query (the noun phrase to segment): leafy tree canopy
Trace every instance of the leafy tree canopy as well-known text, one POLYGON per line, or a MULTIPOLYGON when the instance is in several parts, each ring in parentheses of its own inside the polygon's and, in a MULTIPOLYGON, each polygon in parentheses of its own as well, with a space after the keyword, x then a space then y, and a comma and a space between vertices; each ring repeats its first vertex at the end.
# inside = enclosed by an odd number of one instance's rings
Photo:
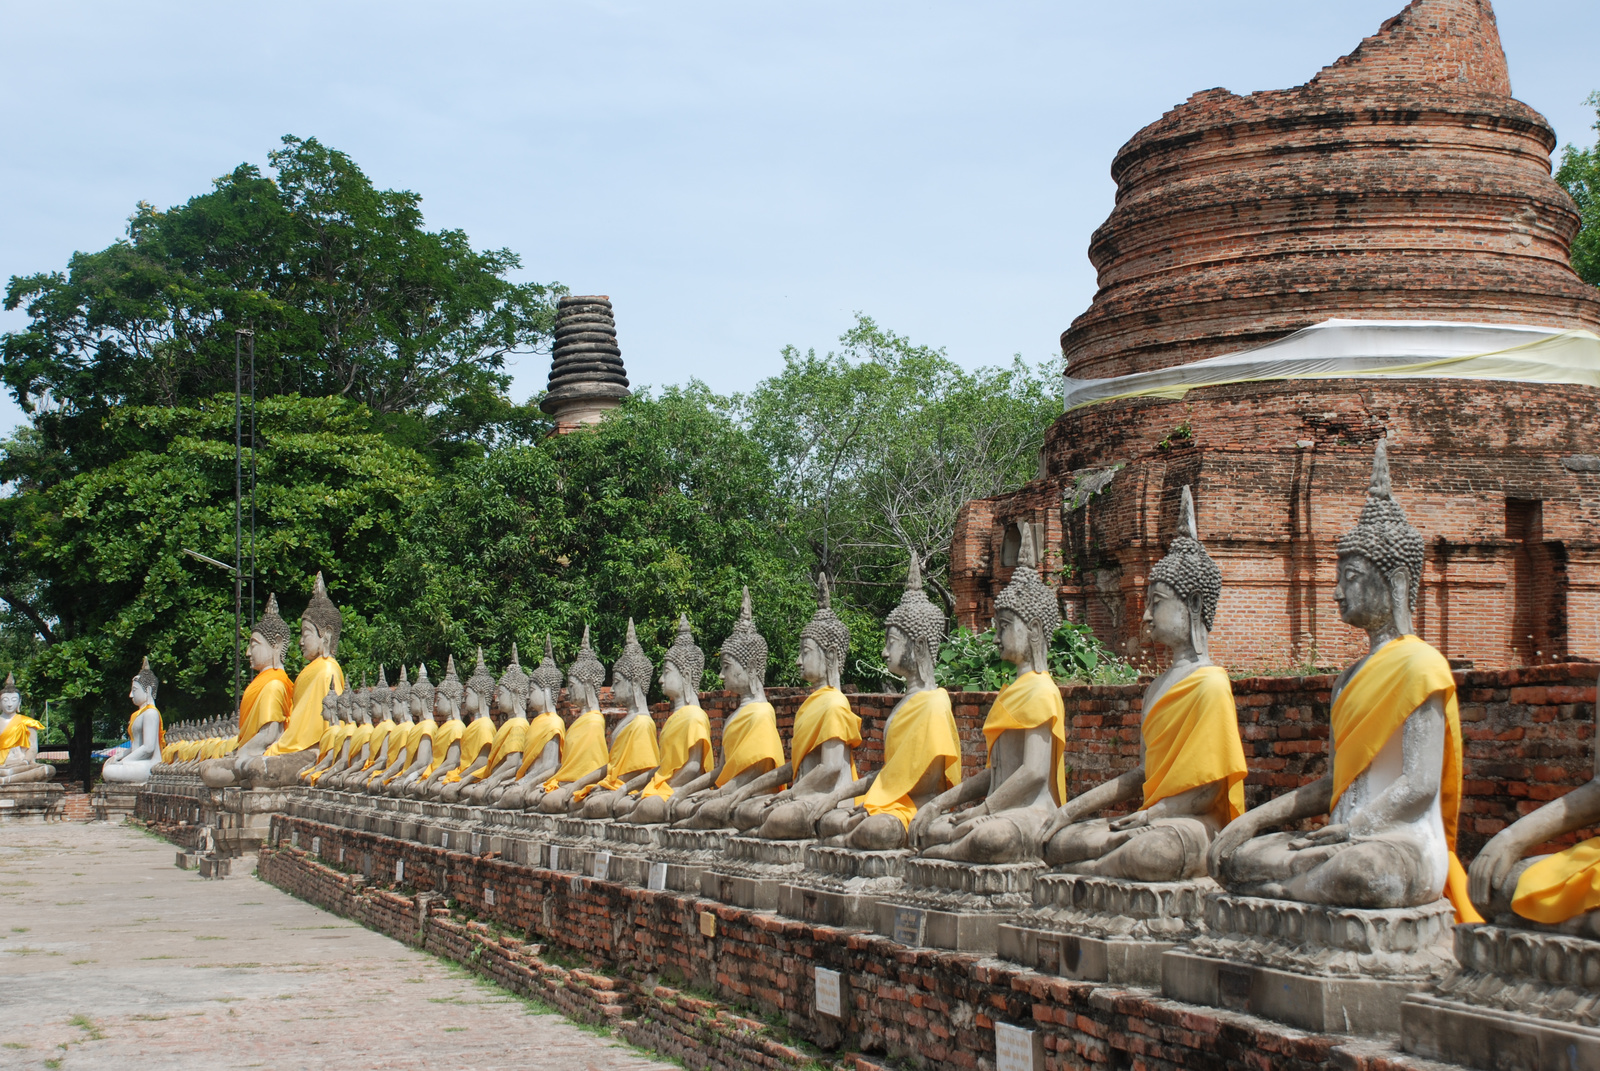
MULTIPOLYGON (((1572 261, 1575 271, 1587 282, 1600 286, 1600 142, 1593 148, 1581 149, 1569 144, 1564 148, 1560 167, 1556 173, 1557 180, 1573 198, 1577 205, 1582 219, 1581 228, 1573 243, 1572 261)), ((1597 118, 1595 129, 1600 132, 1600 91, 1589 96, 1587 102, 1596 108, 1597 118)))

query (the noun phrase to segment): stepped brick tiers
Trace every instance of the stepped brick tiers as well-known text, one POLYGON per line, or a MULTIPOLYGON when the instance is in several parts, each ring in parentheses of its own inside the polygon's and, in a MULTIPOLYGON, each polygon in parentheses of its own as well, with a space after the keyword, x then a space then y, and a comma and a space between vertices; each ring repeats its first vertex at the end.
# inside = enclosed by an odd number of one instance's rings
POLYGON ((545 397, 540 403, 542 410, 556 419, 558 431, 569 430, 579 425, 597 423, 606 412, 617 407, 630 394, 627 375, 621 358, 611 301, 608 296, 566 296, 559 300, 555 331, 553 359, 545 397))
POLYGON ((1117 204, 1089 245, 1101 284, 1092 304, 1062 336, 1069 408, 1047 432, 1041 478, 1016 493, 969 504, 958 522, 953 552, 958 617, 984 628, 1016 561, 1018 522, 1040 523, 1067 612, 1127 654, 1149 655, 1139 628, 1147 575, 1176 519, 1179 487, 1193 485, 1201 534, 1227 578, 1214 654, 1234 668, 1346 662, 1361 646, 1330 605, 1334 539, 1375 438, 1394 440, 1394 485, 1429 538, 1417 620, 1418 633, 1456 661, 1494 668, 1600 655, 1600 441, 1595 425, 1594 339, 1600 324, 1600 292, 1575 276, 1567 258, 1579 217, 1549 171, 1555 134, 1540 115, 1515 98, 1488 0, 1416 0, 1353 51, 1297 88, 1239 96, 1219 88, 1198 93, 1135 135, 1114 158, 1117 204), (1528 353, 1469 360, 1529 343, 1586 347, 1573 375, 1527 370, 1528 353))

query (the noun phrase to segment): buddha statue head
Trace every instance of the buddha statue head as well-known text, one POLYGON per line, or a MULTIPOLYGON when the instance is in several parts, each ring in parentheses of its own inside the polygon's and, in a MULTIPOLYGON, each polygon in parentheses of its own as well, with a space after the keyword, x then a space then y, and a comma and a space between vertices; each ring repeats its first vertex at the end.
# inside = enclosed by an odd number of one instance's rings
POLYGON ((1149 575, 1145 620, 1155 642, 1166 646, 1180 659, 1189 651, 1201 657, 1208 656, 1208 636, 1214 620, 1222 585, 1220 569, 1198 541, 1193 499, 1190 487, 1185 485, 1181 492, 1178 534, 1169 546, 1168 554, 1153 566, 1149 575))
POLYGON ((1372 476, 1365 504, 1356 528, 1338 541, 1338 574, 1334 595, 1342 620, 1376 637, 1381 634, 1407 635, 1413 632, 1412 616, 1419 591, 1425 553, 1424 538, 1408 521, 1392 494, 1386 440, 1377 441, 1372 476))
POLYGON ((346 720, 344 716, 345 712, 340 705, 340 694, 330 689, 323 698, 322 713, 325 722, 329 725, 334 725, 346 720))
POLYGON ((797 663, 805 679, 815 684, 836 688, 840 688, 840 676, 850 643, 850 630, 831 608, 831 593, 827 572, 819 572, 817 579, 818 610, 801 632, 797 663))
POLYGON ((743 696, 759 700, 764 698, 764 681, 769 651, 767 643, 757 630, 753 617, 753 609, 747 585, 743 589, 740 615, 731 634, 722 644, 720 662, 725 687, 738 692, 743 696))
POLYGON ((435 710, 435 689, 428 677, 425 663, 418 663, 416 680, 410 684, 410 705, 415 721, 423 721, 433 717, 435 710))
POLYGON ((553 657, 553 644, 547 632, 544 657, 529 676, 529 688, 526 708, 531 716, 555 711, 557 699, 561 691, 564 677, 553 657))
MULTIPOLYGON (((477 647, 476 664, 473 672, 465 683, 464 696, 464 705, 466 709, 491 711, 496 689, 496 680, 488 670, 484 661, 481 647, 477 647)), ((506 716, 514 716, 519 710, 506 716)))
POLYGON ((0 713, 8 717, 17 714, 21 706, 21 696, 16 686, 13 673, 8 672, 5 682, 0 688, 0 713))
POLYGON ((374 723, 373 712, 371 708, 369 691, 363 679, 362 687, 352 687, 346 690, 351 697, 352 709, 359 723, 370 725, 374 723))
POLYGON ((616 701, 631 711, 637 713, 647 709, 648 693, 654 671, 653 665, 638 640, 634 621, 630 616, 623 650, 612 666, 613 693, 616 701))
POLYGON ((681 614, 677 634, 673 643, 664 654, 660 683, 664 693, 676 704, 697 702, 699 689, 705 666, 705 656, 703 650, 695 644, 687 614, 681 614))
POLYGON ((377 683, 370 690, 369 702, 372 706, 374 719, 380 721, 387 719, 392 721, 396 720, 396 708, 393 702, 392 689, 387 681, 385 667, 380 663, 377 683))
POLYGON ((585 625, 578 655, 567 672, 567 686, 569 699, 583 711, 599 709, 599 692, 605 680, 605 669, 591 648, 589 626, 585 625))
POLYGON ((302 616, 300 638, 302 655, 308 663, 318 657, 335 657, 342 626, 342 616, 336 605, 329 598, 323 576, 320 570, 316 575, 312 597, 302 616))
POLYGON ((251 669, 257 673, 270 669, 282 669, 290 637, 289 627, 279 614, 275 594, 271 594, 265 609, 252 628, 249 641, 248 654, 251 669))
POLYGON ((531 682, 519 663, 517 645, 513 642, 509 661, 495 687, 495 700, 497 708, 507 717, 525 716, 531 682))
POLYGON ((458 677, 452 654, 447 656, 445 675, 437 687, 434 699, 434 708, 436 716, 449 717, 458 715, 475 717, 480 713, 487 713, 487 706, 480 708, 475 706, 470 710, 465 709, 465 690, 458 677))
POLYGON ((412 721, 415 713, 411 700, 412 694, 412 686, 408 679, 406 667, 402 664, 397 682, 392 689, 391 706, 396 721, 412 721))
POLYGON ((935 665, 939 648, 945 636, 947 624, 945 614, 929 600, 923 589, 919 558, 913 553, 910 559, 905 590, 899 603, 886 618, 884 657, 889 672, 900 677, 917 689, 932 687, 935 679, 935 665))
POLYGON ((338 715, 341 721, 351 724, 358 722, 353 707, 353 689, 347 686, 346 690, 342 693, 336 693, 330 690, 329 696, 334 698, 338 715))
POLYGON ((1026 521, 1018 524, 1022 535, 1017 564, 1010 581, 995 601, 995 641, 1002 659, 1017 666, 1020 672, 1048 670, 1048 643, 1062 621, 1056 591, 1039 578, 1038 565, 1037 529, 1026 521))
POLYGON ((139 672, 133 677, 129 697, 134 706, 138 708, 148 705, 154 705, 159 687, 159 680, 153 671, 146 655, 143 659, 139 672))

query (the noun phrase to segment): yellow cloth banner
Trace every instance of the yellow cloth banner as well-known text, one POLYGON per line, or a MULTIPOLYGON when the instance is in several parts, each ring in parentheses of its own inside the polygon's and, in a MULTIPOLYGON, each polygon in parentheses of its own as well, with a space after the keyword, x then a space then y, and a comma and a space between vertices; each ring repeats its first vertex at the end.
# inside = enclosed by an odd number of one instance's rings
POLYGON ((30 731, 41 731, 45 728, 42 723, 19 712, 11 716, 5 728, 0 731, 0 765, 7 760, 13 748, 28 749, 32 742, 29 736, 30 731))
POLYGON ((529 772, 552 741, 565 741, 566 728, 559 715, 552 711, 547 711, 539 714, 530 721, 521 762, 515 776, 518 780, 529 772))
POLYGON ((425 781, 435 773, 447 757, 450 747, 460 741, 467 726, 456 718, 449 718, 443 724, 438 726, 432 737, 433 748, 429 763, 419 776, 419 780, 425 781))
POLYGON ((238 740, 241 744, 249 741, 267 724, 287 721, 292 704, 293 687, 283 669, 274 668, 261 671, 248 686, 241 700, 238 740))
POLYGON ((696 704, 681 707, 670 715, 660 732, 659 741, 660 761, 655 774, 647 786, 639 793, 641 798, 649 795, 669 800, 675 791, 669 782, 698 749, 702 773, 709 771, 713 753, 708 714, 696 704))
POLYGON ((910 794, 930 767, 943 766, 943 781, 937 791, 946 791, 962 780, 961 747, 948 692, 943 687, 910 695, 891 715, 885 740, 883 765, 866 794, 854 800, 870 814, 892 814, 908 827, 918 808, 910 794))
POLYGON ((266 751, 264 755, 273 756, 296 753, 313 747, 328 726, 322 714, 324 699, 330 690, 342 695, 346 685, 342 669, 333 658, 321 656, 309 662, 297 676, 292 691, 293 703, 284 732, 266 751))
POLYGON ((485 765, 468 779, 476 782, 482 780, 495 770, 511 754, 521 754, 525 746, 529 722, 526 717, 519 715, 508 719, 500 727, 493 741, 489 757, 485 765))
POLYGON ((387 715, 383 720, 372 726, 372 732, 369 741, 369 755, 361 770, 370 771, 386 767, 388 763, 387 751, 391 750, 393 745, 389 743, 397 726, 387 715))
POLYGON ((1443 696, 1447 732, 1440 784, 1441 815, 1450 852, 1446 894, 1455 908, 1458 923, 1483 921, 1471 904, 1466 891, 1466 875, 1455 852, 1462 788, 1462 737, 1454 678, 1445 657, 1420 638, 1410 634, 1390 641, 1374 652, 1342 689, 1331 711, 1331 734, 1335 752, 1332 801, 1334 805, 1414 711, 1435 694, 1443 696))
POLYGON ((1244 812, 1244 782, 1248 772, 1238 727, 1237 712, 1227 671, 1215 665, 1196 669, 1170 687, 1143 719, 1141 731, 1145 746, 1143 798, 1143 809, 1171 796, 1220 781, 1226 781, 1226 790, 1220 795, 1212 814, 1224 826, 1244 812))
POLYGON ((491 748, 496 731, 493 721, 486 717, 478 717, 466 726, 461 737, 458 767, 440 779, 443 784, 459 782, 464 773, 484 750, 491 748))
POLYGON ((983 730, 987 742, 991 767, 994 744, 1004 732, 1029 729, 1048 724, 1052 733, 1051 792, 1058 807, 1065 800, 1066 784, 1063 756, 1065 747, 1065 711, 1060 688, 1049 674, 1041 672, 1024 673, 1000 691, 986 718, 983 730))
POLYGON ((596 783, 574 793, 573 800, 581 800, 593 791, 613 791, 622 787, 628 778, 657 767, 660 762, 654 720, 646 713, 634 717, 617 731, 608 753, 606 776, 596 783))
POLYGON ((591 710, 578 717, 566 730, 563 746, 563 760, 555 775, 544 783, 544 791, 554 791, 561 785, 574 782, 606 764, 608 752, 605 736, 604 716, 597 710, 591 710))
POLYGON ((1516 914, 1539 923, 1557 925, 1600 906, 1600 838, 1591 838, 1536 862, 1521 873, 1510 905, 1516 914))
POLYGON ((127 731, 130 747, 137 747, 138 743, 134 738, 135 724, 138 718, 147 711, 156 710, 158 734, 158 751, 165 749, 166 735, 164 725, 159 712, 153 704, 144 704, 132 713, 130 717, 127 731))
POLYGON ((750 702, 740 707, 724 727, 722 742, 723 765, 714 783, 719 788, 764 760, 771 760, 774 768, 785 763, 783 744, 778 730, 775 711, 771 704, 764 702, 750 702))
MULTIPOLYGON (((798 780, 802 761, 813 751, 829 740, 841 740, 853 750, 861 745, 860 718, 850 708, 848 700, 840 690, 827 686, 817 688, 807 697, 796 712, 790 747, 791 762, 798 780)), ((852 752, 851 767, 852 781, 858 776, 852 752)))

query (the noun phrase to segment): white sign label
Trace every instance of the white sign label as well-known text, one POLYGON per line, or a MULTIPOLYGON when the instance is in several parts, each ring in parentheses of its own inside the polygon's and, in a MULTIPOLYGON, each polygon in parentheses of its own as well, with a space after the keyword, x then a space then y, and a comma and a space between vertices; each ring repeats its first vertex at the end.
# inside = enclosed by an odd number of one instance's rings
POLYGON ((995 1025, 996 1055, 996 1071, 1039 1071, 1043 1068, 1042 1039, 1036 1031, 998 1022, 995 1025))
POLYGON ((402 882, 404 878, 404 860, 397 860, 395 864, 395 882, 398 883, 402 882))
POLYGON ((609 852, 599 852, 594 856, 592 876, 599 880, 607 880, 611 856, 609 852))
POLYGON ((320 836, 312 837, 312 854, 317 856, 320 858, 321 854, 320 849, 321 844, 320 840, 320 836))
POLYGON ((0 808, 15 808, 18 802, 14 799, 0 799, 0 808))
POLYGON ((339 850, 339 861, 342 865, 345 861, 345 848, 341 847, 339 850))
POLYGON ((291 836, 291 847, 297 849, 299 845, 299 835, 298 831, 292 831, 291 836))
POLYGON ((664 891, 665 887, 667 871, 667 864, 663 862, 654 862, 650 864, 647 886, 648 890, 664 891))
POLYGON ((573 875, 570 879, 569 888, 570 894, 575 896, 583 894, 583 878, 579 875, 573 875))
POLYGON ((838 971, 818 967, 814 969, 815 993, 815 1004, 818 1014, 826 1015, 836 1018, 842 1018, 841 1003, 841 977, 838 971))
POLYGON ((560 849, 558 845, 550 845, 548 848, 548 869, 554 870, 559 869, 559 865, 560 849))
POLYGON ((484 895, 486 904, 490 906, 494 906, 496 902, 495 894, 495 890, 491 887, 486 886, 484 895))

